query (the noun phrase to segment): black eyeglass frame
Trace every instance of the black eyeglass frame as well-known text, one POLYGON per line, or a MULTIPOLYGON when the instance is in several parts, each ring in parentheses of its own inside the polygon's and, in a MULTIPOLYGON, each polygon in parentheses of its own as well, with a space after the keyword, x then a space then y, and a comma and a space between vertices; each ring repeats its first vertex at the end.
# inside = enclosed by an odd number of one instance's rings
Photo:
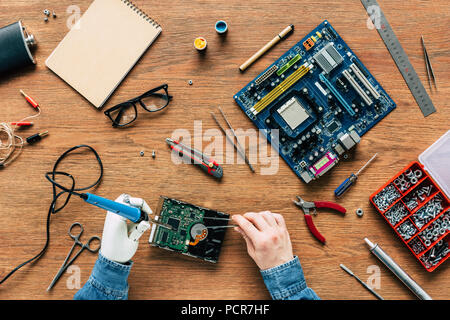
POLYGON ((129 125, 137 119, 138 115, 136 105, 139 101, 140 106, 145 110, 149 112, 158 112, 162 110, 168 106, 173 97, 168 93, 168 84, 164 84, 150 90, 139 96, 116 105, 104 111, 104 113, 112 122, 112 127, 124 127, 129 125), (143 98, 146 98, 153 95, 158 96, 162 98, 167 97, 166 105, 155 110, 150 110, 142 101, 143 98), (134 108, 135 114, 134 119, 124 125, 119 123, 125 110, 124 106, 130 107, 130 105, 134 108), (111 112, 115 111, 120 108, 121 108, 114 120, 112 116, 111 112), (156 93, 164 88, 165 94, 156 93))

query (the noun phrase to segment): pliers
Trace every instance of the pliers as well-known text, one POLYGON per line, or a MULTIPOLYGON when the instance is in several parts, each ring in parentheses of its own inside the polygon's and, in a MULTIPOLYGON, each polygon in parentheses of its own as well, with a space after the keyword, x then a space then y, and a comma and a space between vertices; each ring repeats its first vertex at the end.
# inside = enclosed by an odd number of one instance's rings
POLYGON ((317 229, 314 224, 310 213, 310 209, 314 209, 313 210, 312 214, 317 215, 316 208, 328 208, 344 214, 346 213, 346 209, 336 203, 332 202, 322 201, 308 202, 304 200, 299 196, 297 195, 298 201, 293 201, 296 205, 302 208, 307 225, 312 234, 323 244, 325 244, 326 240, 320 233, 317 229))

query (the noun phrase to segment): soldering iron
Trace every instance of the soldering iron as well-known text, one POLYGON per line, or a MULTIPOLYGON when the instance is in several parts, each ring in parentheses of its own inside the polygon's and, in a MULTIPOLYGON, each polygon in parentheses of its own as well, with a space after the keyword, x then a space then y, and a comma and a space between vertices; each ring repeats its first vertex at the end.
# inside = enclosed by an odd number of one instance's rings
POLYGON ((79 195, 85 202, 114 213, 119 215, 135 223, 138 223, 142 221, 146 221, 171 229, 173 227, 169 225, 150 218, 147 213, 140 209, 136 207, 134 207, 114 201, 105 198, 89 193, 83 193, 79 195))
POLYGON ((86 202, 93 205, 106 210, 117 214, 133 222, 138 223, 145 220, 149 219, 148 215, 142 210, 138 208, 130 206, 104 198, 90 193, 83 193, 78 195, 86 202))

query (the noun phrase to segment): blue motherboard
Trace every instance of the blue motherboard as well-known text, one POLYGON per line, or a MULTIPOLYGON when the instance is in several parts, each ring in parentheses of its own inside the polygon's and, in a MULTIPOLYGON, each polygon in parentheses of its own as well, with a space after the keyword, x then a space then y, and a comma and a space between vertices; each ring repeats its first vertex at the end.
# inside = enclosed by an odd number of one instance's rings
POLYGON ((307 184, 323 175, 336 165, 341 157, 358 144, 362 136, 396 107, 394 102, 342 39, 328 21, 324 21, 306 37, 295 45, 234 96, 236 102, 259 129, 261 129, 267 138, 292 169, 307 184))

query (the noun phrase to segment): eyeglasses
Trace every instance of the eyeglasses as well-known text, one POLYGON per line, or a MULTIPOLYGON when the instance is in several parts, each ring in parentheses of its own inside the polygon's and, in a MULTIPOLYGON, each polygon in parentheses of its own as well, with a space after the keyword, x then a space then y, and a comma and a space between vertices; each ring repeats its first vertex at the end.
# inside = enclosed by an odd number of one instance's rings
POLYGON ((138 103, 145 110, 149 112, 157 112, 162 110, 167 107, 170 101, 173 97, 168 93, 168 84, 163 84, 163 85, 156 87, 137 97, 112 107, 104 112, 105 114, 112 122, 112 127, 122 127, 127 126, 134 122, 137 118, 137 111, 136 104, 138 103))

